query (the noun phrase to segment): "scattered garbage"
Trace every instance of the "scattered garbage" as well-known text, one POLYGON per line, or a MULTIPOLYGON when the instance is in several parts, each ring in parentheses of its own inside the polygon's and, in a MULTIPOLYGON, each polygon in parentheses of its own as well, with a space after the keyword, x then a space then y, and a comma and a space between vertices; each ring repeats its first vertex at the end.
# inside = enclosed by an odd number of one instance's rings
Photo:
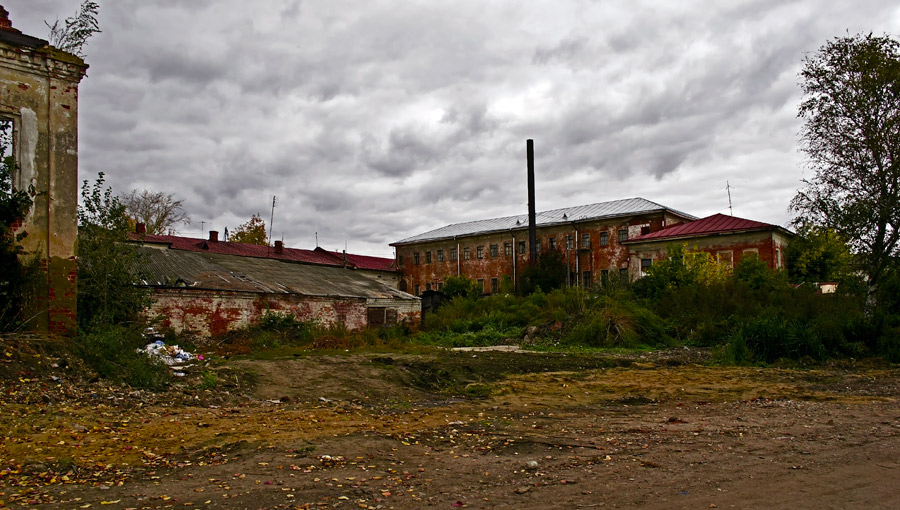
POLYGON ((144 332, 145 338, 154 340, 143 348, 136 351, 143 353, 152 358, 158 359, 167 365, 173 372, 173 376, 180 377, 186 376, 184 370, 191 365, 191 361, 204 361, 203 355, 195 356, 191 353, 182 349, 177 345, 168 345, 162 340, 162 336, 157 333, 155 329, 151 328, 147 328, 144 332))

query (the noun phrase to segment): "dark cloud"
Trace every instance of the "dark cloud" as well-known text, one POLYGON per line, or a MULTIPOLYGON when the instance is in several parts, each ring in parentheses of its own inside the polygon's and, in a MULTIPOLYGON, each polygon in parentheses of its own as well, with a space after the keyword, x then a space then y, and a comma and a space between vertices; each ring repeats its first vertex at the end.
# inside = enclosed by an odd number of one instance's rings
MULTIPOLYGON (((200 234, 200 224, 234 227, 259 211, 268 222, 273 194, 278 196, 274 231, 290 245, 312 247, 317 231, 321 246, 389 256, 388 243, 444 224, 525 212, 525 138, 536 139, 540 209, 639 195, 698 215, 727 211, 726 179, 734 189, 735 211, 762 221, 785 223, 785 208, 801 174, 796 144, 797 75, 803 56, 831 38, 848 32, 900 33, 900 8, 888 0, 845 2, 750 0, 713 5, 707 2, 430 2, 415 4, 381 1, 364 3, 276 0, 255 5, 234 1, 120 0, 101 3, 101 30, 86 48, 90 71, 80 88, 80 167, 83 179, 104 170, 115 191, 140 187, 176 193, 196 221, 184 233, 200 234)), ((15 27, 35 36, 47 35, 42 21, 74 15, 79 2, 68 0, 6 0, 15 27)))

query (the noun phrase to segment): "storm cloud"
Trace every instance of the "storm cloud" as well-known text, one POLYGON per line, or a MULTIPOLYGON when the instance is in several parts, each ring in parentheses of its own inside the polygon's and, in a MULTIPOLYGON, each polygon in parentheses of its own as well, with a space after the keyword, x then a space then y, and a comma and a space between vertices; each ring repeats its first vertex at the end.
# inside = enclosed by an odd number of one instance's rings
MULTIPOLYGON (((180 233, 199 237, 204 230, 232 228, 260 212, 268 223, 273 194, 278 196, 273 235, 290 246, 338 249, 391 257, 390 242, 451 223, 525 213, 525 138, 535 139, 539 210, 638 196, 698 215, 729 211, 725 183, 731 184, 735 215, 778 224, 789 221, 786 208, 804 173, 797 141, 798 74, 803 57, 834 37, 861 32, 900 34, 900 8, 893 1, 748 0, 722 3, 638 1, 438 2, 271 0, 250 4, 236 1, 100 1, 100 30, 84 49, 91 69, 80 87, 80 178, 93 179, 102 170, 116 193, 138 188, 176 194, 194 221, 180 233)), ((6 0, 14 28, 46 38, 44 21, 74 15, 79 0, 6 0)))

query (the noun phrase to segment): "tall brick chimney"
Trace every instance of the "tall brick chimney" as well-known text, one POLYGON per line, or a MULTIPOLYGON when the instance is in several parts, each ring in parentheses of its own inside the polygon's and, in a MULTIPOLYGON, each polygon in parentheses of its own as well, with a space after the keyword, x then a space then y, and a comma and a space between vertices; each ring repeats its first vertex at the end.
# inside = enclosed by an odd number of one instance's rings
POLYGON ((216 242, 218 241, 218 231, 210 230, 209 233, 209 241, 216 242))
POLYGON ((274 249, 274 253, 278 255, 284 254, 283 253, 283 241, 279 240, 275 241, 274 249))
POLYGON ((136 223, 136 228, 135 230, 137 234, 145 234, 146 232, 146 227, 145 223, 141 222, 137 222, 139 223, 136 223))
POLYGON ((9 31, 17 33, 22 33, 17 29, 13 28, 11 21, 8 16, 9 12, 2 6, 0 6, 0 29, 9 31))

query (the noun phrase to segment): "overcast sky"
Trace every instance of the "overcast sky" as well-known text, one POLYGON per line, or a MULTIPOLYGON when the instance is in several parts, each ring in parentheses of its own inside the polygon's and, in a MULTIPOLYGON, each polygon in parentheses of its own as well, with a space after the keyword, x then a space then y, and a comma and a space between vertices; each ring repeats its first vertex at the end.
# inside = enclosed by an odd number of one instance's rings
MULTIPOLYGON (((297 248, 322 247, 392 257, 388 243, 451 223, 527 213, 525 139, 535 139, 538 211, 639 196, 698 216, 729 212, 725 181, 730 182, 734 215, 784 225, 789 221, 788 203, 806 173, 798 143, 798 74, 803 58, 833 37, 861 32, 900 35, 900 4, 895 0, 601 1, 489 1, 183 0, 100 0, 100 30, 84 49, 90 69, 79 90, 79 163, 81 179, 93 179, 101 170, 117 194, 136 188, 174 193, 194 221, 179 233, 200 237, 201 230, 233 228, 259 212, 269 222, 272 195, 277 195, 273 236, 297 248)), ((9 12, 14 28, 47 39, 45 22, 74 15, 79 0, 0 0, 9 12)))

